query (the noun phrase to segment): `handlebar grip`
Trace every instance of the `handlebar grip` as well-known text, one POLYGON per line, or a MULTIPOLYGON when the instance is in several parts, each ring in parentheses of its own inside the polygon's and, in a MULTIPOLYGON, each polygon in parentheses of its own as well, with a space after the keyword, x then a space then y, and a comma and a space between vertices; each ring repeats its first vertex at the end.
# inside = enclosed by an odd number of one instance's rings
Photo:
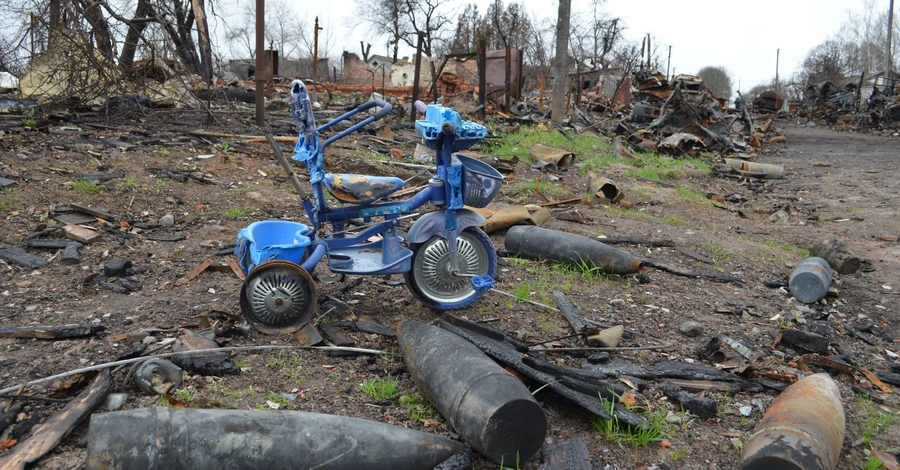
POLYGON ((422 114, 425 114, 427 109, 427 105, 423 102, 420 100, 416 100, 414 104, 418 112, 422 114))
POLYGON ((378 100, 375 100, 374 103, 377 103, 381 108, 374 116, 374 120, 379 120, 390 114, 392 110, 392 105, 386 102, 378 100))

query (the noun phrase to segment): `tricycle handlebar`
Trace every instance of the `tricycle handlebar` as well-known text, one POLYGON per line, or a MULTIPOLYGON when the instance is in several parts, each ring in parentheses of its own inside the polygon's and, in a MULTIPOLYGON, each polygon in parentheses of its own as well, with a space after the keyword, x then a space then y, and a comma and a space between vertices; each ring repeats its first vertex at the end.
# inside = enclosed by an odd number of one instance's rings
POLYGON ((365 119, 345 130, 336 134, 325 141, 320 150, 323 151, 331 143, 375 121, 383 118, 391 112, 392 106, 388 103, 381 100, 373 100, 363 104, 356 108, 321 126, 317 130, 321 132, 331 127, 337 123, 345 120, 358 113, 369 109, 375 106, 379 106, 382 108, 375 114, 365 119))

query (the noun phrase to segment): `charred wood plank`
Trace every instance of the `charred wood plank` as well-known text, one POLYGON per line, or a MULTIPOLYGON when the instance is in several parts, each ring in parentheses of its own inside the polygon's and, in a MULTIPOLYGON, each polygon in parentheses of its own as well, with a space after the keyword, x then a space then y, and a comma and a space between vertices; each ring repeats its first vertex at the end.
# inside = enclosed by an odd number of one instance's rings
POLYGON ((658 386, 658 389, 670 400, 680 405, 686 410, 703 419, 714 418, 717 414, 717 405, 716 401, 708 398, 700 398, 690 393, 686 392, 676 385, 670 382, 664 382, 658 386))
POLYGON ((587 445, 583 438, 580 437, 544 446, 542 463, 538 470, 592 470, 593 468, 587 445))
POLYGON ((102 371, 93 381, 78 397, 63 408, 63 410, 47 420, 30 438, 18 445, 0 459, 0 468, 25 470, 27 464, 33 463, 57 446, 62 439, 84 418, 102 403, 110 387, 110 376, 108 371, 102 371))
MULTIPOLYGON (((545 385, 553 391, 600 418, 609 420, 613 417, 603 406, 600 400, 595 396, 589 395, 575 391, 559 383, 557 377, 539 371, 524 364, 521 354, 509 345, 500 342, 493 339, 481 336, 462 328, 457 327, 444 320, 438 320, 437 325, 465 339, 475 345, 491 358, 503 364, 511 367, 537 382, 545 385)), ((647 425, 646 419, 639 416, 632 416, 616 413, 620 422, 633 427, 643 427, 647 425)))
POLYGON ((91 336, 100 333, 106 329, 101 325, 95 325, 85 324, 83 325, 43 326, 31 327, 16 327, 0 328, 0 338, 26 338, 49 339, 56 339, 77 338, 91 336))
MULTIPOLYGON (((575 308, 572 302, 561 292, 557 290, 552 290, 552 293, 559 308, 563 313, 574 331, 577 333, 587 333, 591 334, 596 333, 596 328, 592 328, 592 326, 575 308), (589 332, 585 330, 591 330, 589 332)), ((586 339, 582 336, 582 341, 586 343, 586 339)))

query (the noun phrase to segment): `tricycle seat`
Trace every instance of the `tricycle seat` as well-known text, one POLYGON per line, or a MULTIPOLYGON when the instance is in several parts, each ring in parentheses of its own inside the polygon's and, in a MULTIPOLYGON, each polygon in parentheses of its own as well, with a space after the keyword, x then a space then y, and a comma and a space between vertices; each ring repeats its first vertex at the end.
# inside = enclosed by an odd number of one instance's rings
POLYGON ((325 187, 330 194, 340 201, 355 204, 368 204, 392 194, 404 186, 404 181, 396 177, 381 177, 351 174, 333 174, 329 173, 324 176, 325 187))

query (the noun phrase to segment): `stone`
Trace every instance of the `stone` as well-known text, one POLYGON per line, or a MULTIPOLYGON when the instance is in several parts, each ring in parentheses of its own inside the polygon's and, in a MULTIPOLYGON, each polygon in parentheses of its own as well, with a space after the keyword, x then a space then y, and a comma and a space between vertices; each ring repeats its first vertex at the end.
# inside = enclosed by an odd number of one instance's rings
POLYGON ((0 260, 15 264, 32 269, 36 269, 47 264, 47 260, 39 256, 33 255, 18 247, 0 244, 0 260))
POLYGON ((598 347, 617 347, 621 340, 624 330, 624 326, 619 325, 617 326, 603 330, 594 335, 588 337, 588 342, 591 346, 598 347))
POLYGON ((704 330, 701 324, 695 321, 684 321, 679 327, 679 331, 684 335, 688 337, 697 337, 703 334, 704 330))
MULTIPOLYGON (((170 357, 171 361, 183 369, 193 374, 208 376, 235 375, 241 371, 235 364, 229 353, 225 351, 196 355, 176 356, 170 357)), ((196 334, 187 329, 182 336, 173 344, 172 351, 176 352, 219 348, 218 344, 214 341, 196 334)))
POLYGON ((170 227, 174 225, 174 216, 170 214, 165 215, 159 219, 159 224, 166 227, 170 227))
POLYGON ((132 262, 126 259, 117 257, 113 257, 104 263, 104 274, 108 277, 118 277, 123 275, 128 269, 132 267, 132 262))
POLYGON ((587 357, 587 361, 591 364, 601 364, 609 362, 611 358, 609 352, 601 352, 592 354, 587 357))

